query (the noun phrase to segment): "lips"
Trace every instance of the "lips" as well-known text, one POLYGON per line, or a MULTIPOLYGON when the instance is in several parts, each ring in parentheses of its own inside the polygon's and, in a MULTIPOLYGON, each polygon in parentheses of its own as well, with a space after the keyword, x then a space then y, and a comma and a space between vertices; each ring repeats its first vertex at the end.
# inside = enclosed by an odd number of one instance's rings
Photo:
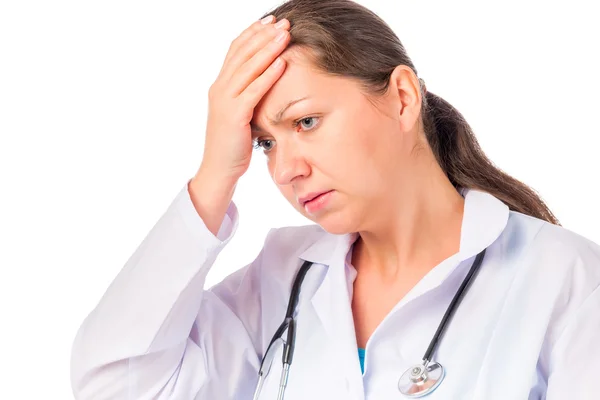
POLYGON ((308 194, 305 196, 298 198, 298 200, 303 206, 308 202, 313 200, 319 196, 326 193, 330 192, 332 190, 328 190, 328 191, 317 192, 313 192, 308 194))

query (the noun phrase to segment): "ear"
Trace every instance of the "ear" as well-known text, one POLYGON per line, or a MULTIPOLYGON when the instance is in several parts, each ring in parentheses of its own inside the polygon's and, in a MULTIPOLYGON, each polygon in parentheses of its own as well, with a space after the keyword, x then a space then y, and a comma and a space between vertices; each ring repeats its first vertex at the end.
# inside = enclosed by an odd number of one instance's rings
POLYGON ((393 71, 390 77, 389 86, 389 90, 396 103, 396 114, 402 126, 402 131, 408 131, 412 130, 418 119, 421 111, 422 99, 422 95, 420 83, 417 77, 411 68, 405 65, 399 65, 393 71))

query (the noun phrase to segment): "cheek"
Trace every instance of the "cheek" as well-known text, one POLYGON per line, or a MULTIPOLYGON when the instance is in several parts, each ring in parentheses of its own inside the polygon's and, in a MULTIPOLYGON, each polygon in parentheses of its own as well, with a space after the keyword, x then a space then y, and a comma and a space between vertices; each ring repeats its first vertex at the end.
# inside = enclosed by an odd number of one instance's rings
POLYGON ((306 212, 302 206, 298 203, 294 192, 291 185, 279 186, 278 184, 278 188, 284 197, 291 205, 297 211, 308 219, 313 220, 313 218, 308 214, 306 212))
POLYGON ((348 164, 348 173, 351 174, 356 185, 360 187, 359 191, 373 195, 377 192, 379 188, 384 188, 388 186, 393 167, 397 159, 397 155, 395 151, 396 146, 390 138, 391 135, 388 127, 375 123, 368 126, 362 126, 360 131, 356 134, 352 151, 353 159, 348 164))
MULTIPOLYGON (((271 177, 271 179, 273 179, 274 169, 275 166, 272 159, 271 158, 267 158, 266 163, 267 163, 267 167, 269 174, 271 177)), ((263 157, 267 157, 266 155, 263 157)))
POLYGON ((282 194, 290 203, 296 207, 297 206, 296 202, 297 203, 294 191, 291 185, 286 185, 282 186, 278 185, 278 188, 282 194))
POLYGON ((345 149, 345 155, 349 158, 348 165, 352 169, 369 167, 373 161, 379 157, 381 152, 377 128, 364 122, 364 124, 356 125, 351 129, 347 131, 345 143, 338 145, 336 153, 342 153, 338 149, 345 149))

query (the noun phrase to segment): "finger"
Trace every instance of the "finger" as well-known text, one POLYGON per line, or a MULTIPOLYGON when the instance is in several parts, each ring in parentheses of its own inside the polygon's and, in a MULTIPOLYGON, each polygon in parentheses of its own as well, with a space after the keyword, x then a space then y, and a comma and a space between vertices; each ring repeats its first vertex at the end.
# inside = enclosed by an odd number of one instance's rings
POLYGON ((241 93, 239 97, 242 103, 247 107, 251 109, 254 109, 263 97, 281 76, 286 68, 286 62, 282 57, 278 57, 260 76, 253 80, 253 82, 241 93))
POLYGON ((278 35, 252 57, 237 70, 230 80, 228 90, 233 97, 237 96, 242 93, 245 89, 267 69, 281 53, 286 48, 290 38, 290 33, 282 29, 278 35))
POLYGON ((222 67, 225 67, 228 63, 231 57, 252 37, 259 32, 267 27, 272 26, 275 21, 275 18, 272 14, 260 20, 253 23, 247 28, 235 39, 231 43, 227 53, 224 60, 222 67))
MULTIPOLYGON (((244 64, 279 35, 281 31, 289 29, 289 20, 283 19, 275 25, 271 25, 259 31, 246 41, 243 46, 238 49, 233 55, 232 53, 227 63, 223 67, 220 75, 225 81, 229 81, 237 72, 240 68, 244 64)), ((269 62, 269 63, 273 61, 274 57, 269 62)))

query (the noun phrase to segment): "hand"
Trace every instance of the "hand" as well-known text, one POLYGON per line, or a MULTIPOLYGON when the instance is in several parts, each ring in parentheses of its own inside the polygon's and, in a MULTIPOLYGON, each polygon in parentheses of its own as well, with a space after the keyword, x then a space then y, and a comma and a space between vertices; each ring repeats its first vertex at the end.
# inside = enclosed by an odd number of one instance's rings
POLYGON ((264 23, 258 21, 254 23, 232 42, 220 72, 216 80, 211 86, 208 93, 209 107, 203 160, 200 169, 206 174, 235 183, 248 169, 253 151, 250 124, 254 113, 254 109, 264 95, 281 76, 285 68, 285 61, 278 57, 287 46, 289 39, 289 21, 283 19, 276 24, 274 16, 269 16, 264 23))

